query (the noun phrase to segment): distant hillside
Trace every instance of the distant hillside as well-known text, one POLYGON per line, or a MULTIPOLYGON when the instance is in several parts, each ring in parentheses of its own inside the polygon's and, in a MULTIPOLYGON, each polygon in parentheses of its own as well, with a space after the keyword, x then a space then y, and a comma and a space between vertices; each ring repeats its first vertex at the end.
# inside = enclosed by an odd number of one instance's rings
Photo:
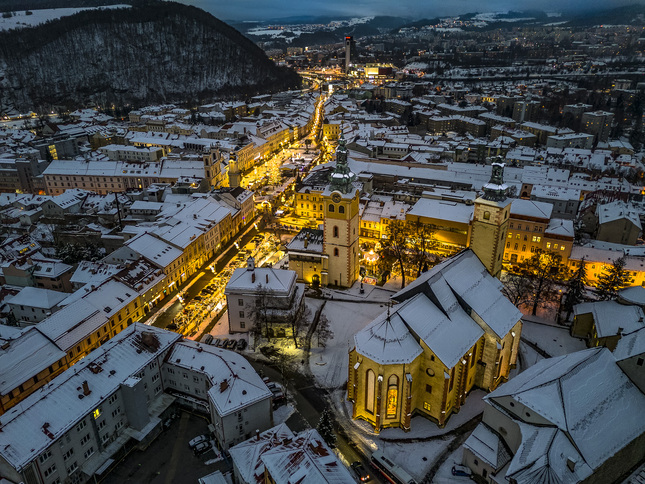
POLYGON ((121 4, 133 4, 130 0, 121 1, 115 0, 0 0, 0 12, 15 11, 23 11, 29 9, 72 8, 81 7, 92 7, 121 4))
POLYGON ((88 10, 35 27, 0 34, 0 110, 14 107, 20 110, 60 105, 72 107, 92 103, 98 104, 137 105, 148 102, 198 100, 220 95, 264 92, 297 87, 300 79, 294 71, 276 67, 256 45, 233 28, 200 9, 172 2, 148 2, 128 9, 88 10))

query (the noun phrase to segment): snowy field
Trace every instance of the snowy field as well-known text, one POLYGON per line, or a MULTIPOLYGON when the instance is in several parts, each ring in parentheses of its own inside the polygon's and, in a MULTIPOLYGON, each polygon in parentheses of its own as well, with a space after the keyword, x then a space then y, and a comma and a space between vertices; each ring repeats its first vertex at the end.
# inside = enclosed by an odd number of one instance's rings
MULTIPOLYGON (((56 9, 46 9, 30 10, 33 14, 27 15, 25 10, 15 11, 13 16, 9 18, 4 18, 0 17, 0 30, 16 29, 38 25, 54 19, 72 15, 83 10, 91 10, 96 8, 60 8, 56 9)), ((130 5, 120 4, 122 5, 113 5, 101 7, 101 9, 112 8, 130 8, 130 5)))
POLYGON ((351 302, 328 300, 323 310, 323 314, 328 318, 334 337, 327 342, 326 347, 316 347, 316 337, 313 336, 310 360, 310 368, 317 381, 321 386, 329 388, 338 388, 346 382, 347 378, 348 352, 354 345, 353 338, 356 333, 362 329, 377 316, 387 310, 383 303, 351 302))

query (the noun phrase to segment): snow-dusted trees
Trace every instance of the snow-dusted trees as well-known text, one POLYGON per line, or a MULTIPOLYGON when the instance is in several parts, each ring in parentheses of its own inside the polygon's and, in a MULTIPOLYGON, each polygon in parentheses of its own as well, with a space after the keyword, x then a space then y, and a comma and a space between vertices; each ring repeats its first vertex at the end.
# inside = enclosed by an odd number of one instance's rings
POLYGON ((598 294, 601 300, 615 299, 619 290, 628 286, 631 281, 629 273, 625 268, 626 262, 624 256, 613 261, 612 265, 605 269, 598 278, 597 289, 598 294))

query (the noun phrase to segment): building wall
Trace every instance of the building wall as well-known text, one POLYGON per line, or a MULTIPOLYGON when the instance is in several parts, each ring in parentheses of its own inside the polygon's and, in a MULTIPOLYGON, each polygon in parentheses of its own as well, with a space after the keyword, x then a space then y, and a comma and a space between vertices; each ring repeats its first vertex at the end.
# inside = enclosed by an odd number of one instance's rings
POLYGON ((215 428, 215 434, 222 448, 226 450, 233 446, 250 438, 255 435, 258 429, 262 432, 273 427, 272 404, 272 399, 269 397, 230 414, 223 416, 219 416, 211 402, 211 419, 215 428))
POLYGON ((599 240, 613 243, 629 245, 635 245, 640 234, 640 229, 627 219, 618 219, 608 223, 599 224, 596 239, 599 240))
POLYGON ((491 202, 482 198, 478 198, 475 203, 475 207, 471 234, 470 247, 475 253, 485 266, 493 277, 498 277, 501 272, 502 266, 502 256, 504 251, 506 235, 508 229, 511 203, 509 199, 501 203, 491 202))

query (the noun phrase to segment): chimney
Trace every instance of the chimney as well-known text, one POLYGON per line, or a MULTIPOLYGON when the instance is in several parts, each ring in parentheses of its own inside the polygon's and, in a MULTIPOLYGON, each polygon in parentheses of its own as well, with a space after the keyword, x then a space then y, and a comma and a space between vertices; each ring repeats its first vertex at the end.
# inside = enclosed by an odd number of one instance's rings
POLYGON ((576 464, 577 463, 576 459, 571 457, 567 457, 567 461, 566 461, 568 469, 572 472, 576 471, 575 470, 576 464))
POLYGON ((622 327, 618 327, 617 333, 615 334, 620 335, 621 335, 624 328, 622 327))
POLYGON ((87 380, 84 380, 82 386, 84 395, 87 396, 91 393, 91 390, 89 388, 89 386, 87 380))
POLYGON ((258 429, 256 429, 256 440, 259 441, 260 441, 260 430, 258 429))

